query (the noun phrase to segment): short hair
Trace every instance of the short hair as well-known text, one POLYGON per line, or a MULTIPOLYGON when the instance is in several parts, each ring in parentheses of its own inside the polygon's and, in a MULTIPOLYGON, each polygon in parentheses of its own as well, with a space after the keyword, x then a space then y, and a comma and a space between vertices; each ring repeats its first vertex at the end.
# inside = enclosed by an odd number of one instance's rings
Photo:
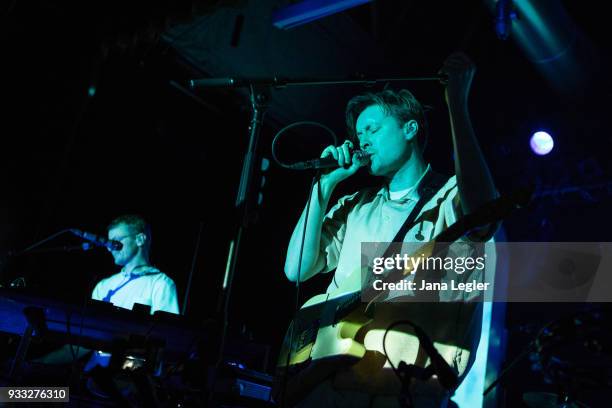
POLYGON ((133 214, 126 214, 118 217, 112 220, 107 227, 107 232, 114 228, 120 225, 125 225, 132 229, 136 233, 144 233, 146 237, 146 247, 149 251, 151 244, 152 240, 151 227, 142 216, 133 214))
POLYGON ((366 108, 376 105, 380 106, 386 114, 394 117, 398 122, 400 126, 411 120, 416 120, 418 126, 417 141, 417 145, 422 152, 425 148, 428 135, 428 129, 422 105, 409 90, 404 89, 397 91, 388 89, 377 93, 367 93, 355 96, 348 102, 346 110, 346 122, 350 138, 354 141, 357 142, 356 129, 356 122, 358 117, 366 108))

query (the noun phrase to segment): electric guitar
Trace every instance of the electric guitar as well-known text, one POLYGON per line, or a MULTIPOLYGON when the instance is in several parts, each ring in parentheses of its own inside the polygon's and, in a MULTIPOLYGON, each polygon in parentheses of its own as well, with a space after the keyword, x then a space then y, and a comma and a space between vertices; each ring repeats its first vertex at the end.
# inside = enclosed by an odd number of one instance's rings
MULTIPOLYGON (((284 340, 279 356, 273 394, 274 398, 285 406, 292 406, 306 396, 312 389, 335 373, 343 371, 345 380, 353 384, 361 384, 360 389, 366 392, 391 395, 399 393, 399 382, 391 372, 391 377, 382 373, 382 369, 388 358, 381 350, 368 347, 366 336, 378 331, 378 341, 389 325, 396 321, 408 319, 412 316, 417 316, 424 311, 422 303, 402 302, 380 302, 388 293, 374 290, 373 286, 367 286, 364 290, 343 294, 330 293, 318 295, 308 300, 300 309, 291 323, 284 340), (368 299, 368 303, 361 300, 368 299)), ((439 252, 440 248, 453 242, 478 227, 494 223, 506 216, 516 207, 524 206, 531 196, 531 191, 521 190, 509 196, 496 199, 486 204, 479 210, 462 218, 437 236, 435 240, 425 244, 415 253, 427 257, 439 252)), ((397 282, 415 272, 415 281, 423 277, 410 266, 403 270, 395 270, 382 276, 384 282, 397 282)), ((433 321, 445 317, 456 304, 450 303, 437 303, 438 316, 426 316, 433 321)), ((415 360, 418 347, 417 341, 413 345, 403 344, 402 360, 415 360)), ((427 333, 438 342, 450 341, 445 333, 427 333)), ((412 330, 407 326, 398 326, 397 332, 411 334, 412 330)), ((465 330, 467 326, 458 329, 465 330)))

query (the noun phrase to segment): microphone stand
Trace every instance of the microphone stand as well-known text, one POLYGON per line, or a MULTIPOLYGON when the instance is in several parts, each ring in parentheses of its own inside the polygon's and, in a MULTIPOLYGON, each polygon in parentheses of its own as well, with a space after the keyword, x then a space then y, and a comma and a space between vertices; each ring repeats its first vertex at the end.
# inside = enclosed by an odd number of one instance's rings
MULTIPOLYGON (((41 240, 36 242, 29 246, 21 250, 16 251, 12 250, 8 251, 1 255, 0 262, 0 287, 2 287, 1 283, 4 278, 2 273, 4 268, 4 264, 9 262, 11 258, 21 256, 29 253, 46 252, 58 252, 63 250, 63 248, 43 249, 35 249, 59 236, 68 232, 69 232, 69 229, 64 229, 53 234, 41 240)), ((18 287, 25 286, 25 284, 13 285, 16 281, 20 281, 25 282, 25 280, 22 276, 18 278, 13 280, 9 286, 10 287, 18 287)))
POLYGON ((418 354, 421 354, 421 349, 430 357, 430 364, 426 367, 422 368, 414 364, 408 364, 401 360, 397 368, 388 360, 394 372, 398 378, 401 384, 401 390, 399 400, 401 406, 413 408, 414 406, 410 391, 410 383, 412 378, 422 381, 426 381, 437 373, 439 384, 448 391, 453 391, 459 384, 458 377, 454 370, 444 359, 436 349, 432 340, 420 326, 409 320, 401 320, 393 323, 387 327, 383 336, 383 353, 388 356, 386 345, 387 334, 395 327, 401 325, 407 325, 411 327, 419 341, 419 349, 418 354))
POLYGON ((63 234, 70 232, 70 229, 64 229, 53 234, 19 251, 8 251, 8 257, 14 257, 23 255, 27 253, 34 252, 33 250, 48 242, 57 237, 63 234))
POLYGON ((35 253, 43 253, 66 252, 75 252, 86 251, 90 250, 94 248, 94 244, 87 242, 85 242, 79 245, 68 245, 55 247, 35 249, 27 252, 30 254, 35 253))
MULTIPOLYGON (((19 251, 10 251, 6 254, 8 258, 16 257, 28 254, 39 253, 69 252, 76 251, 86 251, 93 248, 93 244, 86 242, 79 245, 67 245, 59 247, 39 248, 44 244, 63 234, 70 232, 70 229, 64 229, 53 234, 19 251)), ((28 317, 28 325, 21 337, 18 347, 8 372, 8 379, 13 382, 18 375, 30 344, 34 331, 34 326, 28 317)), ((10 289, 26 287, 26 280, 23 276, 12 280, 8 286, 10 289)), ((0 288, 3 286, 0 283, 0 288)))
POLYGON ((254 220, 251 214, 253 180, 253 176, 256 159, 257 146, 265 113, 267 109, 270 91, 268 87, 249 84, 249 90, 252 115, 249 127, 249 140, 243 163, 240 183, 235 204, 235 208, 239 218, 233 238, 230 243, 221 293, 218 298, 217 313, 221 313, 223 317, 219 348, 212 381, 213 385, 209 397, 209 403, 213 402, 217 374, 222 363, 225 349, 228 324, 230 299, 237 262, 244 232, 254 220))
POLYGON ((419 76, 388 78, 367 78, 363 77, 354 79, 314 79, 310 78, 292 79, 281 78, 277 77, 269 78, 249 79, 228 77, 226 78, 205 78, 188 80, 188 88, 193 89, 208 87, 219 87, 234 88, 258 86, 272 88, 281 88, 301 86, 316 86, 339 85, 359 85, 372 86, 380 83, 395 82, 418 81, 444 81, 448 79, 447 74, 442 74, 431 76, 419 76))
MULTIPOLYGON (((215 374, 222 363, 226 340, 230 299, 231 295, 238 257, 240 252, 243 235, 253 221, 251 210, 253 199, 253 173, 257 157, 257 147, 263 121, 267 108, 272 88, 280 88, 300 86, 311 86, 361 84, 370 86, 380 83, 400 81, 442 81, 446 79, 446 75, 434 75, 436 76, 371 79, 362 78, 356 79, 284 79, 279 77, 254 79, 238 78, 214 78, 192 79, 188 81, 188 88, 193 89, 211 87, 240 88, 248 88, 252 113, 249 128, 249 142, 244 158, 242 172, 235 207, 237 211, 239 220, 233 238, 230 242, 223 283, 217 306, 217 312, 223 315, 222 331, 217 360, 215 366, 215 374)), ((214 391, 214 385, 209 399, 212 403, 214 391)), ((172 85, 176 86, 175 81, 170 81, 172 85)))

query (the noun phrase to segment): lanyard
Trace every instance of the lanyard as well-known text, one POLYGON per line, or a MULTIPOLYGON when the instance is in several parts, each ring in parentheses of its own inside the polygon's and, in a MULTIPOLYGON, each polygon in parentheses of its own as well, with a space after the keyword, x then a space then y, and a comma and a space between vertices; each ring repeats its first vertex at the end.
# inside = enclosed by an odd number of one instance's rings
POLYGON ((110 289, 107 294, 103 299, 103 301, 108 302, 110 302, 111 297, 117 292, 131 281, 137 278, 144 276, 144 274, 139 275, 135 274, 130 274, 130 275, 129 279, 116 288, 114 289, 110 289))

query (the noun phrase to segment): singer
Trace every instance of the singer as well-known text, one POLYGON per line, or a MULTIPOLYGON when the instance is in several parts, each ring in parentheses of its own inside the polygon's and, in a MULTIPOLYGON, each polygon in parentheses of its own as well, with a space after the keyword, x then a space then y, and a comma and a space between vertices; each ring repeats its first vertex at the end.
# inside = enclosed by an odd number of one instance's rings
POLYGON ((108 225, 108 240, 121 242, 122 246, 121 250, 108 249, 113 257, 115 264, 122 267, 121 271, 100 281, 95 287, 92 294, 92 299, 110 302, 117 306, 132 310, 134 303, 138 303, 151 306, 151 313, 160 310, 177 314, 179 313, 177 292, 175 284, 172 279, 150 264, 151 231, 149 226, 142 217, 135 215, 125 215, 117 218, 108 225))
MULTIPOLYGON (((328 146, 320 157, 334 157, 340 167, 321 176, 312 194, 300 269, 299 263, 306 208, 302 213, 290 239, 285 266, 285 274, 290 281, 304 281, 320 273, 335 271, 326 292, 332 297, 361 289, 360 260, 361 242, 428 242, 464 214, 468 214, 498 195, 473 130, 468 112, 468 97, 476 65, 463 53, 454 53, 446 59, 440 72, 448 76, 444 90, 450 118, 455 169, 455 175, 449 178, 436 174, 422 155, 427 136, 427 128, 421 103, 407 90, 388 90, 356 96, 347 103, 346 122, 351 139, 338 146, 328 146), (326 212, 331 196, 337 185, 354 174, 364 165, 372 175, 381 177, 381 187, 376 189, 363 189, 342 198, 326 212), (351 149, 359 149, 366 153, 359 158, 351 154, 351 149), (399 230, 408 231, 404 236, 396 237, 399 230)), ((474 303, 457 307, 453 304, 431 303, 413 303, 407 311, 406 318, 417 322, 432 338, 440 354, 461 380, 473 361, 480 334, 481 309, 474 303)), ((332 377, 320 383, 296 406, 303 407, 400 407, 401 383, 390 369, 389 361, 383 359, 380 367, 364 372, 345 367, 337 370, 332 377)), ((397 368, 399 361, 424 366, 429 357, 419 346, 418 338, 405 332, 389 332, 386 343, 388 356, 397 368)), ((451 393, 435 376, 426 381, 411 381, 409 391, 415 407, 445 407, 451 393)), ((367 334, 365 348, 383 353, 382 340, 384 328, 367 334)), ((498 225, 490 225, 473 232, 465 239, 481 242, 491 239, 498 225)))

